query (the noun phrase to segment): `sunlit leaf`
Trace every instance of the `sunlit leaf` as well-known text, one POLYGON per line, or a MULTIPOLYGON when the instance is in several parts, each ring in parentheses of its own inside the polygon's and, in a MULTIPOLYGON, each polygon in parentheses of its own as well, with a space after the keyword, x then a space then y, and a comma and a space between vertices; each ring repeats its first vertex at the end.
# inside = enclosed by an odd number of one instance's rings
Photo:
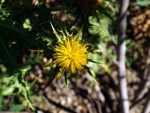
POLYGON ((146 0, 138 0, 136 3, 137 5, 141 7, 145 6, 150 5, 150 1, 146 0))

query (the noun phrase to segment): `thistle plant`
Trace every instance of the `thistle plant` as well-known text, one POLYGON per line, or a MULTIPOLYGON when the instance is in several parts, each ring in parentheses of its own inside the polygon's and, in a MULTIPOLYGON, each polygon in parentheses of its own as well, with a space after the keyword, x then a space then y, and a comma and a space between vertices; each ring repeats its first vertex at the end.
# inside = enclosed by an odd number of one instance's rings
POLYGON ((90 54, 88 45, 90 45, 87 43, 82 42, 84 41, 79 40, 79 37, 81 33, 82 29, 79 32, 76 36, 74 36, 70 35, 65 29, 65 34, 63 30, 59 31, 62 33, 62 36, 58 35, 57 31, 55 30, 53 26, 52 26, 54 33, 58 39, 58 43, 53 47, 54 54, 53 55, 54 61, 53 63, 60 67, 60 71, 63 73, 64 72, 71 72, 73 74, 77 73, 79 71, 84 70, 84 69, 86 65, 90 54))

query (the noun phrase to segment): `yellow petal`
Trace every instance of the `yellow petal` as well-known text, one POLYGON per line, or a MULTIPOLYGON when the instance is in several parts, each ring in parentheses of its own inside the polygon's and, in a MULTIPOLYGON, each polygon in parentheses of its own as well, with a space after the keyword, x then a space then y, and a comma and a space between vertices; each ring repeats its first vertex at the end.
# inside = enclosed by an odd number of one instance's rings
POLYGON ((71 62, 71 71, 72 73, 76 73, 76 69, 73 62, 71 62))
POLYGON ((79 70, 83 69, 83 68, 80 63, 76 60, 74 60, 74 64, 77 69, 79 70))

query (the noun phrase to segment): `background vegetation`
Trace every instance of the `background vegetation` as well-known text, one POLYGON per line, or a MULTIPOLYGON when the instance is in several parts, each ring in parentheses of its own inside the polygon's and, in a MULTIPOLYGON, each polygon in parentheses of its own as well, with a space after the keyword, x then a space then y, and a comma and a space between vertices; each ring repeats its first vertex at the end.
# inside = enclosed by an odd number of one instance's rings
POLYGON ((72 0, 70 3, 70 0, 1 0, 0 3, 0 111, 27 111, 29 112, 40 111, 44 113, 65 113, 69 112, 74 113, 129 113, 129 109, 131 113, 150 113, 149 109, 150 93, 149 89, 150 85, 150 17, 150 1, 146 0, 133 0, 129 2, 128 0, 118 0, 104 1, 95 9, 90 9, 87 11, 83 11, 79 5, 80 0, 72 0), (57 68, 50 66, 53 60, 52 56, 53 52, 51 47, 57 44, 57 39, 49 22, 51 22, 57 31, 61 30, 65 27, 70 34, 76 35, 83 25, 83 30, 80 37, 84 39, 87 42, 92 44, 92 53, 90 57, 91 60, 98 63, 88 62, 89 71, 79 73, 68 77, 67 82, 64 76, 59 75, 57 68), (118 29, 121 22, 125 22, 125 25, 118 29), (124 7, 129 9, 126 11, 122 15, 124 7), (122 41, 126 50, 122 49, 122 41), (122 67, 125 67, 125 72, 122 71, 122 67), (125 65, 120 63, 125 60, 125 65), (125 94, 125 98, 121 97, 125 94), (122 54, 122 51, 127 53, 122 54), (124 81, 121 81, 123 76, 124 81), (127 13, 127 20, 125 19, 127 13), (124 57, 118 57, 123 55, 124 57))

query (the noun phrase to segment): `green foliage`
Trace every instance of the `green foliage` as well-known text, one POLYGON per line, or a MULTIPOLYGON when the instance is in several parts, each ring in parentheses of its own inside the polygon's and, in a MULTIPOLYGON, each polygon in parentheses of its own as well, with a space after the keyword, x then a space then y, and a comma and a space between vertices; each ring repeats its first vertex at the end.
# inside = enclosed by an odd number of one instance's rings
MULTIPOLYGON (((111 57, 116 58, 116 54, 113 53, 112 48, 109 48, 107 44, 111 42, 112 42, 110 31, 109 32, 107 26, 106 28, 106 23, 108 23, 112 28, 111 21, 110 23, 109 19, 104 18, 98 19, 100 18, 100 14, 99 17, 94 17, 96 18, 90 17, 89 18, 89 22, 91 25, 88 30, 91 35, 95 35, 94 40, 92 40, 93 45, 95 45, 94 49, 98 50, 97 53, 91 55, 91 59, 95 60, 93 61, 97 61, 101 64, 89 63, 90 67, 92 67, 94 71, 94 72, 98 73, 100 69, 101 68, 102 68, 108 73, 110 73, 111 72, 110 67, 111 63, 112 65, 112 61, 111 57), (102 57, 99 57, 100 56, 102 57)), ((116 36, 115 39, 116 41, 116 36)))
MULTIPOLYGON (((1 86, 0 87, 1 92, 0 94, 3 96, 13 95, 20 94, 20 93, 23 94, 26 99, 27 103, 28 102, 30 109, 31 107, 34 111, 35 109, 31 100, 29 96, 30 92, 30 88, 31 88, 34 82, 31 84, 30 84, 26 81, 24 79, 25 75, 29 72, 29 69, 30 71, 32 67, 29 65, 27 65, 27 66, 19 68, 19 69, 16 70, 19 71, 13 74, 13 75, 9 77, 10 76, 4 76, 3 74, 6 74, 5 70, 2 74, 2 77, 0 80, 0 84, 4 84, 1 86)), ((4 68, 2 65, 1 68, 4 68)))
POLYGON ((24 106, 20 104, 16 104, 16 105, 11 106, 9 110, 15 112, 21 111, 24 110, 24 106))
POLYGON ((139 6, 142 7, 149 5, 150 5, 150 1, 148 0, 139 0, 135 3, 139 6))
MULTIPOLYGON (((112 29, 115 29, 116 23, 116 19, 115 14, 111 13, 109 8, 104 3, 95 9, 85 12, 80 9, 76 0, 71 1, 69 0, 63 0, 63 4, 61 7, 47 8, 45 0, 37 0, 37 3, 35 4, 30 3, 25 0, 8 0, 1 0, 0 3, 0 78, 0 108, 4 107, 3 106, 3 97, 11 95, 24 96, 29 106, 32 110, 36 110, 32 101, 32 98, 34 94, 31 89, 35 81, 29 82, 25 80, 25 76, 29 75, 29 72, 34 70, 34 66, 39 63, 50 68, 49 76, 50 80, 50 84, 55 78, 57 73, 59 72, 60 68, 55 65, 49 64, 42 64, 42 56, 46 57, 48 60, 52 58, 53 51, 52 46, 56 45, 57 41, 61 41, 62 36, 69 36, 66 31, 71 31, 72 28, 79 38, 81 34, 83 39, 84 40, 89 43, 92 43, 89 48, 93 53, 90 58, 88 66, 85 66, 85 71, 89 73, 96 83, 96 73, 99 73, 99 71, 102 67, 109 74, 111 71, 110 67, 112 63, 112 57, 116 59, 116 55, 108 43, 112 42, 111 35, 112 29), (54 11, 61 11, 65 10, 70 17, 74 17, 74 19, 70 24, 66 23, 63 25, 59 18, 54 13, 54 11), (32 56, 31 53, 33 52, 39 54, 39 53, 42 55, 32 56), (108 23, 110 28, 110 32, 105 24, 108 23), (79 31, 78 27, 82 27, 83 25, 83 29, 79 31), (23 58, 26 58, 25 62, 24 63, 23 58), (56 31, 59 30, 60 34, 56 31)), ((9 110, 15 112, 24 110, 24 106, 19 104, 11 105, 9 110)), ((69 83, 67 82, 76 76, 73 74, 68 77, 66 72, 62 72, 65 76, 65 83, 69 83)), ((111 5, 115 5, 112 2, 111 5)), ((114 40, 116 41, 116 35, 114 40)))
POLYGON ((3 98, 3 96, 0 92, 0 110, 2 108, 3 98))
MULTIPOLYGON (((53 23, 52 14, 49 12, 51 9, 46 8, 45 1, 39 1, 39 4, 34 7, 29 3, 25 1, 15 0, 14 4, 13 2, 12 4, 10 0, 5 0, 0 2, 0 64, 2 64, 0 69, 2 73, 1 75, 0 84, 4 84, 0 86, 0 107, 4 107, 3 106, 2 100, 3 96, 16 95, 23 95, 26 99, 27 102, 29 106, 32 110, 36 110, 30 98, 30 92, 31 88, 35 81, 31 83, 27 82, 24 78, 29 72, 29 71, 33 69, 34 65, 40 63, 42 57, 40 56, 33 58, 28 57, 30 51, 37 50, 36 52, 38 52, 39 48, 40 50, 44 50, 45 55, 49 58, 51 57, 51 50, 48 49, 51 44, 51 42, 55 42, 55 38, 52 33, 51 35, 45 31, 52 32, 52 30, 49 23, 51 20, 53 23), (26 59, 26 64, 21 64, 20 60, 23 56, 27 56, 26 59)), ((9 109, 15 111, 19 111, 23 109, 20 105, 20 107, 14 105, 9 109)))

